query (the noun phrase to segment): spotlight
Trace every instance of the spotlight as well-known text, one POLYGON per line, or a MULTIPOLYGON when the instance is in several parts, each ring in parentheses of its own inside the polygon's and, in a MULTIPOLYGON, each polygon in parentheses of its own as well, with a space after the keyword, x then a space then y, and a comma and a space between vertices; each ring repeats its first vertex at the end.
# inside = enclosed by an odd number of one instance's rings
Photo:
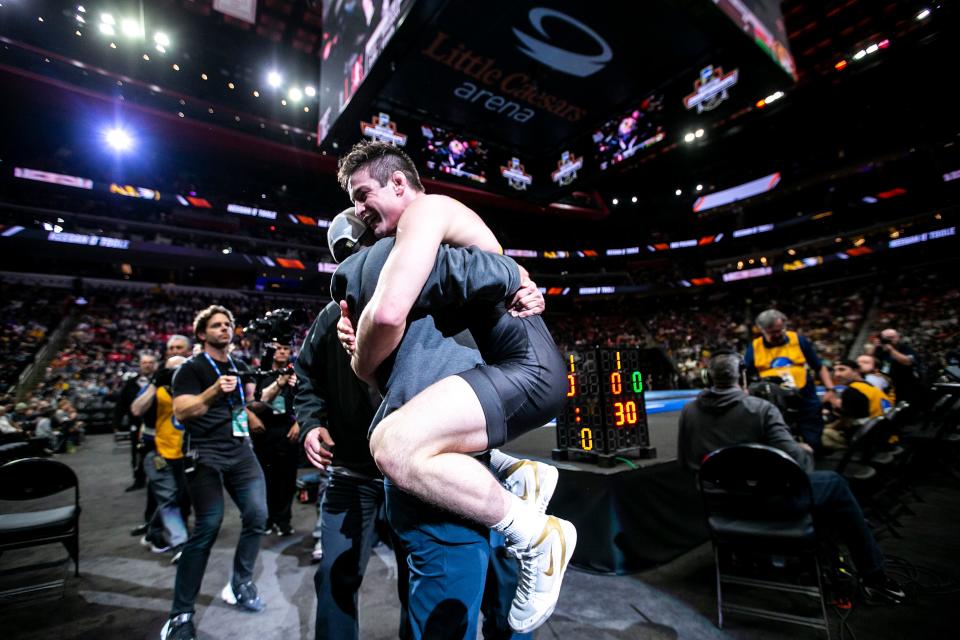
POLYGON ((303 92, 307 95, 305 96, 311 97, 311 98, 316 96, 316 89, 312 86, 306 86, 303 92))
POLYGON ((286 99, 282 99, 281 102, 282 106, 286 106, 287 104, 287 103, 286 99))
POLYGON ((206 73, 201 73, 201 79, 205 81, 208 80, 208 77, 206 73))
POLYGON ((77 8, 77 11, 83 13, 87 12, 86 11, 85 7, 83 5, 79 5, 77 8))
POLYGON ((254 90, 252 95, 256 98, 259 98, 260 94, 259 91, 254 90))
POLYGON ((695 130, 695 138, 702 138, 705 132, 702 128, 695 130))
POLYGON ((678 196, 682 195, 682 190, 678 188, 678 189, 675 190, 675 195, 678 196))
POLYGON ((133 140, 129 133, 123 129, 118 127, 114 127, 105 131, 104 136, 106 142, 114 151, 123 152, 132 148, 133 144, 133 140))
POLYGON ((612 205, 617 206, 619 203, 619 199, 617 198, 613 198, 612 201, 612 205))
POLYGON ((148 54, 143 54, 142 59, 145 61, 149 61, 150 59, 148 54))
POLYGON ((696 191, 702 191, 703 187, 703 185, 702 184, 698 184, 696 187, 696 191))
POLYGON ((270 87, 275 88, 279 87, 282 83, 283 79, 281 74, 275 70, 271 70, 267 75, 267 82, 270 87))
POLYGON ((310 108, 306 106, 303 109, 305 110, 303 111, 308 113, 310 110, 310 108))
POLYGON ((299 88, 295 87, 289 90, 288 95, 289 99, 295 103, 300 101, 303 97, 303 92, 299 88))
POLYGON ((115 20, 111 14, 107 13, 103 13, 101 16, 101 23, 113 26, 116 25, 115 20))
POLYGON ((154 36, 154 42, 158 45, 165 47, 170 46, 170 41, 169 37, 166 33, 160 32, 156 32, 154 36))
POLYGON ((637 196, 633 196, 631 199, 631 202, 635 204, 638 200, 638 198, 637 196))
POLYGON ((178 64, 174 64, 173 63, 172 68, 175 71, 179 71, 180 69, 179 65, 178 64))
POLYGON ((124 35, 131 38, 135 38, 142 35, 141 26, 133 19, 128 18, 121 21, 121 29, 124 35))
POLYGON ((228 82, 228 85, 227 85, 230 90, 234 90, 235 88, 235 84, 232 82, 228 82))
POLYGON ((692 143, 695 139, 695 134, 691 132, 684 135, 684 141, 688 143, 692 143))
POLYGON ((930 13, 931 13, 929 9, 924 8, 924 9, 919 12, 916 16, 916 21, 921 21, 929 17, 930 13))
POLYGON ((82 24, 85 24, 86 21, 85 20, 82 16, 78 15, 75 16, 75 17, 78 22, 82 24))
POLYGON ((115 35, 115 31, 113 26, 105 22, 100 22, 99 29, 102 34, 109 36, 115 35))
POLYGON ((155 48, 159 53, 166 53, 166 48, 162 45, 157 44, 155 48))

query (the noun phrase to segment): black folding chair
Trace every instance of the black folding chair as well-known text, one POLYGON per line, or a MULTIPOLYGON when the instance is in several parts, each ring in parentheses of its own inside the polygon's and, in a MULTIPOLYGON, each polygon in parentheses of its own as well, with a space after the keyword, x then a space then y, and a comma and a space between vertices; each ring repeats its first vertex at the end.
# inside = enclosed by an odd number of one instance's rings
MULTIPOLYGON (((68 505, 37 510, 0 514, 0 553, 10 549, 23 548, 60 542, 65 546, 75 565, 75 576, 79 576, 79 490, 77 476, 69 466, 55 460, 39 458, 26 458, 9 462, 0 467, 0 500, 27 503, 72 490, 72 500, 68 505)), ((60 586, 64 583, 60 580, 39 586, 15 589, 2 595, 9 595, 13 592, 21 593, 60 586)))
POLYGON ((698 476, 700 491, 704 503, 715 554, 718 628, 723 628, 723 614, 727 612, 808 626, 825 631, 829 640, 830 635, 818 556, 818 540, 814 523, 812 490, 808 476, 796 462, 782 451, 761 444, 743 444, 720 449, 709 454, 702 463, 698 476), (721 549, 764 553, 813 559, 817 582, 816 587, 771 580, 743 577, 724 573, 721 566, 721 549), (804 616, 754 607, 724 603, 723 584, 730 584, 812 596, 819 599, 822 617, 804 616))

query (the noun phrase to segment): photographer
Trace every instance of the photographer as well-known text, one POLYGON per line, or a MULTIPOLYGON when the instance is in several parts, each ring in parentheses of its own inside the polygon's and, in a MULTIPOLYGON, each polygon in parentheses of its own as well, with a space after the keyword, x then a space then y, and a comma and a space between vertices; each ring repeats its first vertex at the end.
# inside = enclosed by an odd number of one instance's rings
POLYGON ((230 311, 221 306, 213 305, 198 313, 194 322, 194 333, 203 350, 182 364, 173 378, 173 408, 175 417, 185 426, 185 475, 196 518, 195 528, 183 549, 177 569, 171 613, 161 632, 162 640, 193 640, 196 635, 192 617, 210 552, 219 532, 224 513, 224 487, 240 510, 242 526, 234 558, 232 578, 221 592, 221 598, 227 603, 252 612, 262 611, 264 607, 252 578, 267 515, 264 475, 248 441, 250 428, 263 428, 262 422, 245 407, 254 392, 254 383, 241 383, 240 377, 249 370, 246 365, 231 358, 227 351, 234 334, 234 318, 230 311))
MULTIPOLYGON (((143 392, 157 370, 158 362, 156 355, 149 352, 141 352, 139 359, 139 372, 127 372, 123 377, 123 382, 116 407, 116 427, 118 431, 125 428, 129 431, 131 447, 131 465, 135 482, 124 490, 128 492, 146 487, 146 478, 143 467, 143 456, 139 449, 139 430, 142 423, 142 418, 132 415, 130 408, 134 400, 143 392)), ((145 531, 145 527, 138 527, 132 534, 137 535, 145 531)))
POLYGON ((875 343, 874 355, 880 363, 880 372, 890 377, 897 392, 897 400, 904 400, 913 404, 918 400, 922 392, 920 367, 916 353, 911 347, 901 341, 901 337, 898 331, 892 328, 888 328, 881 331, 879 338, 875 343))
POLYGON ((278 536, 288 536, 294 532, 291 523, 291 508, 296 489, 300 429, 294 414, 294 400, 297 378, 290 365, 291 349, 289 345, 276 342, 271 346, 274 351, 271 371, 277 375, 260 377, 257 383, 257 393, 259 400, 250 407, 263 422, 264 430, 252 430, 251 436, 255 452, 265 474, 268 512, 266 532, 276 531, 278 536))

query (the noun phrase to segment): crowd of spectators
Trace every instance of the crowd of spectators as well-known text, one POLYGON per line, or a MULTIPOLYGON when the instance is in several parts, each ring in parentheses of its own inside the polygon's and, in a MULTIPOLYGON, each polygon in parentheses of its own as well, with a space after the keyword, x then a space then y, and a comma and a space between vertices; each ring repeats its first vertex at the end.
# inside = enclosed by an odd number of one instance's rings
POLYGON ((897 328, 902 335, 904 341, 916 351, 926 375, 934 375, 948 364, 957 364, 960 359, 960 320, 957 310, 960 305, 960 287, 953 278, 945 277, 944 271, 936 269, 903 273, 894 280, 885 284, 876 315, 870 327, 871 341, 876 340, 882 330, 888 327, 897 328))

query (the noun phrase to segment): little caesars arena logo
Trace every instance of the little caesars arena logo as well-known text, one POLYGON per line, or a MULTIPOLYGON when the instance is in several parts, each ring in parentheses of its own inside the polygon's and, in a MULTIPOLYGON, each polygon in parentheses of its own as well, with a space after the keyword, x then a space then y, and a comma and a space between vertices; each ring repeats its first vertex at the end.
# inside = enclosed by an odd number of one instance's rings
MULTIPOLYGON (((587 112, 585 108, 539 89, 534 79, 526 74, 518 72, 510 73, 498 67, 496 59, 476 54, 463 43, 451 43, 449 34, 438 32, 432 42, 422 51, 423 55, 467 76, 473 81, 465 81, 453 91, 455 96, 468 102, 480 104, 486 109, 522 123, 529 121, 536 113, 531 107, 542 109, 570 122, 577 122, 584 118, 587 112)), ((605 40, 587 25, 563 13, 548 8, 533 8, 528 15, 531 24, 543 40, 516 29, 512 31, 522 44, 516 46, 520 52, 555 70, 578 77, 587 77, 603 69, 612 58, 612 50, 605 40), (550 37, 543 26, 543 20, 548 17, 565 22, 575 27, 591 38, 600 48, 600 54, 587 55, 558 47, 548 42, 550 37)))

